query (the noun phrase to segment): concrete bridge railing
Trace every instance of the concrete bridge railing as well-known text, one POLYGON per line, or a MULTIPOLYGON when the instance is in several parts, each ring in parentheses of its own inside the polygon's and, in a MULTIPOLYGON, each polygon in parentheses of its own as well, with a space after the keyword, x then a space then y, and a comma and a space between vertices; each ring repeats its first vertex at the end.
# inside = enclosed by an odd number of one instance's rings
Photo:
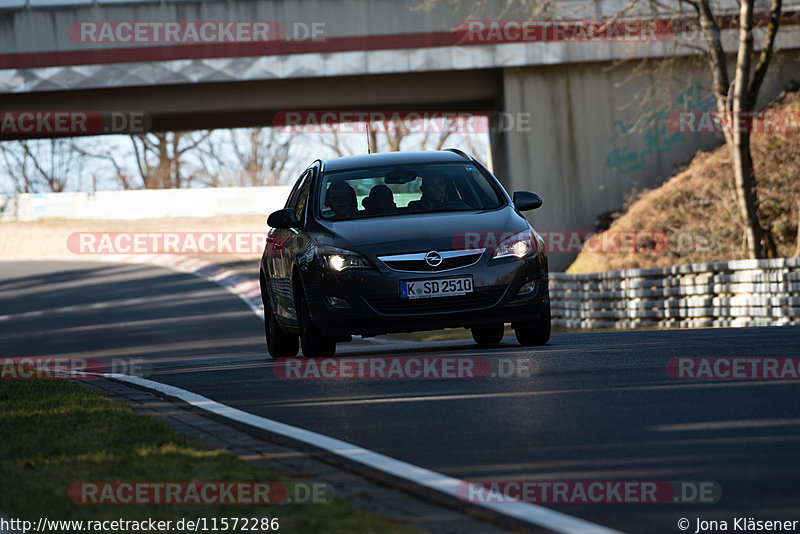
POLYGON ((800 323, 800 257, 765 260, 743 260, 685 265, 661 268, 640 269, 573 275, 562 273, 550 273, 550 292, 552 303, 553 324, 570 328, 621 328, 654 327, 682 328, 738 326, 774 326, 800 323))

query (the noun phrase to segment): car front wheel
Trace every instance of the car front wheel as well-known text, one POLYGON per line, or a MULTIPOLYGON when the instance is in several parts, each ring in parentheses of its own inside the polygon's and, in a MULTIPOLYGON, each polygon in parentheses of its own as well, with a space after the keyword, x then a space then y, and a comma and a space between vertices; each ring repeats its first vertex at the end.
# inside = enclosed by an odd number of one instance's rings
POLYGON ((298 336, 284 332, 280 327, 273 313, 269 304, 267 304, 264 309, 265 329, 267 348, 270 355, 274 358, 287 358, 296 356, 299 349, 298 336))
POLYGON ((529 322, 514 324, 515 337, 521 345, 526 346, 544 345, 549 341, 551 330, 551 322, 550 303, 548 302, 545 309, 539 319, 529 322))
POLYGON ((495 324, 481 325, 475 326, 471 328, 472 337, 477 344, 482 346, 495 345, 502 341, 504 334, 504 323, 497 323, 495 324))
POLYGON ((302 348, 303 355, 307 357, 329 357, 334 355, 336 351, 336 341, 332 338, 322 336, 318 328, 313 324, 304 295, 300 295, 297 304, 297 309, 300 322, 300 344, 302 348))

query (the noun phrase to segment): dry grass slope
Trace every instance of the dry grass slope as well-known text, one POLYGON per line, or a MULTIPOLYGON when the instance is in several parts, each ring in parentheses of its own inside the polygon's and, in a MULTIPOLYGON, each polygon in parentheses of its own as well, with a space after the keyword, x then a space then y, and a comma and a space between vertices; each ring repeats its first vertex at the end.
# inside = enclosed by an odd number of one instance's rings
MULTIPOLYGON (((614 221, 608 231, 654 231, 666 233, 670 240, 667 250, 648 253, 581 253, 569 269, 568 273, 582 273, 634 268, 647 268, 700 262, 745 259, 743 223, 738 211, 728 148, 724 145, 710 152, 696 154, 689 166, 657 189, 642 192, 630 202, 627 212, 614 221)), ((756 133, 752 136, 751 148, 756 170, 761 213, 770 222, 780 257, 796 256, 798 243, 798 222, 800 218, 800 131, 793 133, 756 133)), ((800 91, 783 95, 770 109, 800 111, 800 91)))

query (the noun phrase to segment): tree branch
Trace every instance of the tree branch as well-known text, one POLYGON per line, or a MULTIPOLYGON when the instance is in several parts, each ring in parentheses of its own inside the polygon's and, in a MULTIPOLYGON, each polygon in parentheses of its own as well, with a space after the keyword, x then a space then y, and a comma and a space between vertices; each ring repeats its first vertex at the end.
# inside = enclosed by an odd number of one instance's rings
POLYGON ((708 0, 699 0, 694 4, 697 9, 701 27, 706 41, 707 51, 710 67, 712 71, 714 91, 717 101, 717 106, 719 111, 724 111, 728 108, 727 99, 727 95, 729 84, 725 54, 721 41, 721 31, 713 16, 708 0))
POLYGON ((767 27, 767 31, 764 37, 764 44, 757 64, 755 68, 752 81, 747 93, 747 97, 748 109, 753 109, 756 104, 757 97, 764 79, 774 51, 774 41, 778 31, 782 6, 782 0, 772 0, 769 23, 767 27))

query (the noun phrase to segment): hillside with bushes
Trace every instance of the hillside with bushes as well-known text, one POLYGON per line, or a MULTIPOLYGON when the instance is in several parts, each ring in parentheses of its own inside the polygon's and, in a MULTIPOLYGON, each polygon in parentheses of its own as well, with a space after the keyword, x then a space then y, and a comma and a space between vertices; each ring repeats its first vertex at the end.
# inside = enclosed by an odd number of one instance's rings
MULTIPOLYGON (((746 258, 743 221, 738 211, 729 150, 724 144, 709 152, 698 152, 686 168, 658 188, 641 192, 631 199, 624 213, 618 214, 603 237, 613 238, 614 232, 657 232, 661 239, 650 251, 622 253, 602 253, 582 251, 569 269, 568 273, 582 273, 633 268, 648 268, 692 263, 741 259, 746 258)), ((758 195, 763 216, 770 224, 779 258, 799 255, 798 222, 800 218, 800 123, 793 130, 791 120, 785 120, 782 133, 753 133, 751 140, 751 149, 756 171, 758 195)), ((800 122, 800 91, 782 94, 769 109, 790 112, 800 122)))

